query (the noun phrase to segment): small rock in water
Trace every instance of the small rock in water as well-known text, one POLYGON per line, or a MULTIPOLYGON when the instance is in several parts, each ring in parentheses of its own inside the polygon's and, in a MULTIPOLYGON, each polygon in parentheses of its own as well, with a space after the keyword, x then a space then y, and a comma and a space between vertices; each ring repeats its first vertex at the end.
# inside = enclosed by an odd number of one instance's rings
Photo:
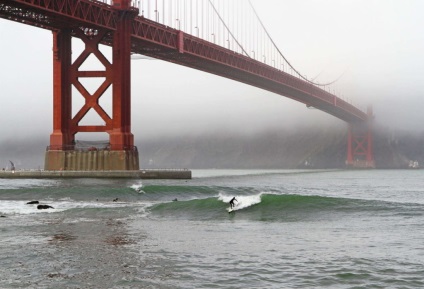
POLYGON ((26 204, 39 204, 39 201, 29 201, 31 202, 27 202, 26 204))
POLYGON ((50 208, 55 209, 51 206, 47 205, 39 205, 38 204, 37 209, 48 209, 50 208))

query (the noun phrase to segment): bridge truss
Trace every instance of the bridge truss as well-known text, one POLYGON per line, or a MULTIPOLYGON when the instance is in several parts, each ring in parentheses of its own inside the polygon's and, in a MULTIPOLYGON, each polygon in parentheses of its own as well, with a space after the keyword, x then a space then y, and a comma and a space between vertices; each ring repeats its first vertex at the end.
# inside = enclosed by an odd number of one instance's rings
MULTIPOLYGON (((289 74, 284 67, 291 66, 284 57, 278 57, 276 52, 265 53, 260 62, 258 55, 264 53, 258 46, 255 50, 241 45, 235 38, 236 32, 224 29, 227 25, 224 19, 230 15, 219 16, 222 24, 207 24, 208 28, 200 28, 198 21, 198 13, 183 22, 183 17, 179 16, 180 11, 199 10, 199 5, 173 8, 178 12, 170 12, 171 16, 165 17, 165 4, 160 8, 155 0, 155 22, 145 15, 143 5, 145 1, 138 2, 138 6, 132 6, 132 1, 118 0, 109 3, 87 0, 2 0, 0 4, 0 17, 7 19, 53 31, 54 39, 54 131, 51 136, 51 147, 64 150, 72 146, 76 132, 107 132, 110 136, 111 149, 116 151, 133 149, 130 119, 130 53, 136 53, 186 66, 255 86, 293 99, 326 112, 349 123, 351 128, 349 135, 347 163, 352 166, 365 155, 369 167, 373 166, 372 145, 364 145, 364 142, 371 144, 372 136, 364 138, 363 134, 351 133, 359 127, 368 130, 372 116, 333 94, 323 89, 299 74, 293 68, 289 74), (113 87, 113 116, 108 115, 97 102, 109 85, 113 87), (91 53, 95 55, 105 67, 104 71, 86 72, 78 69, 91 53), (71 89, 73 85, 85 97, 85 104, 75 116, 71 117, 70 106, 72 100, 71 89), (102 77, 106 79, 93 95, 89 94, 78 79, 84 77, 102 77), (85 49, 74 63, 70 63, 70 37, 80 38, 85 44, 85 49), (106 125, 79 126, 81 120, 90 109, 95 110, 104 121, 106 125), (113 62, 109 63, 99 50, 99 44, 111 46, 113 51, 113 62), (185 29, 189 29, 192 34, 184 32, 181 27, 182 22, 185 29), (286 63, 276 65, 277 61, 286 61, 286 63), (200 34, 206 34, 206 40, 202 38, 200 34), (159 12, 162 8, 163 13, 161 19, 159 12), (167 26, 172 23, 178 27, 167 26), (222 29, 223 33, 216 33, 222 29)), ((213 0, 194 3, 208 4, 207 17, 217 14, 224 2, 217 0, 216 7, 213 0)), ((176 1, 176 3, 193 3, 193 1, 176 1)))

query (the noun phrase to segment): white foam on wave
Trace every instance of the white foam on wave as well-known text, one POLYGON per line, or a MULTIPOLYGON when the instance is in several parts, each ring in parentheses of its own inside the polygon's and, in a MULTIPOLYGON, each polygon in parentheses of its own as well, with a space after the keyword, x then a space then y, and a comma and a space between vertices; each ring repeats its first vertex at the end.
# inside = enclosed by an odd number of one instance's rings
POLYGON ((143 185, 141 181, 138 182, 130 186, 130 188, 134 190, 139 193, 146 193, 142 190, 143 186, 143 185))
MULTIPOLYGON (((78 202, 74 201, 70 200, 48 201, 40 201, 40 204, 44 204, 49 205, 53 207, 53 209, 37 209, 37 204, 29 204, 25 201, 11 201, 5 200, 0 202, 0 215, 24 215, 44 213, 53 213, 65 211, 70 209, 99 208, 111 208, 124 207, 128 206, 128 203, 122 202, 78 202)), ((135 203, 131 203, 132 207, 135 203)))
POLYGON ((5 215, 24 215, 37 213, 44 212, 52 212, 52 210, 51 209, 45 210, 38 210, 36 204, 32 205, 28 205, 25 201, 14 201, 4 200, 0 202, 0 214, 5 215))
POLYGON ((261 201, 261 197, 263 193, 261 193, 253 195, 241 196, 242 195, 232 196, 228 196, 221 193, 220 193, 218 197, 218 200, 228 204, 231 200, 234 196, 238 202, 235 202, 235 206, 233 208, 234 211, 243 209, 260 203, 261 201))

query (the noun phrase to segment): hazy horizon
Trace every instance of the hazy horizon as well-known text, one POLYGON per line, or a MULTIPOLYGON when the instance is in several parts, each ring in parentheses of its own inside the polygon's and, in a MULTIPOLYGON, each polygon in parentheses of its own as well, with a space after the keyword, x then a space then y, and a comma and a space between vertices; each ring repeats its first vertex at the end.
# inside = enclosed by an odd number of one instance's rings
MULTIPOLYGON (((307 75, 318 76, 317 81, 329 81, 343 75, 334 87, 337 95, 365 109, 368 104, 373 106, 377 123, 390 129, 402 129, 422 132, 421 124, 424 120, 421 110, 424 82, 420 80, 424 67, 424 60, 421 54, 424 47, 424 38, 421 31, 424 23, 421 13, 424 9, 424 2, 417 0, 408 2, 391 0, 361 0, 351 1, 325 0, 283 1, 271 0, 265 1, 251 0, 273 39, 283 53, 298 70, 307 75)), ((267 130, 316 128, 321 129, 338 129, 347 125, 334 117, 284 97, 224 78, 158 60, 132 60, 132 129, 136 143, 147 139, 185 135, 200 135, 204 133, 240 133, 254 135, 267 130)), ((47 143, 52 130, 52 35, 50 31, 0 19, 0 35, 3 40, 0 50, 0 59, 2 66, 0 70, 2 105, 0 117, 1 127, 0 143, 25 137, 43 136, 47 143)), ((107 138, 107 134, 78 134, 76 139, 107 138)), ((82 104, 82 100, 73 98, 74 105, 82 104)), ((73 49, 75 54, 80 46, 77 40, 73 49)), ((107 101, 106 97, 100 101, 107 101)))

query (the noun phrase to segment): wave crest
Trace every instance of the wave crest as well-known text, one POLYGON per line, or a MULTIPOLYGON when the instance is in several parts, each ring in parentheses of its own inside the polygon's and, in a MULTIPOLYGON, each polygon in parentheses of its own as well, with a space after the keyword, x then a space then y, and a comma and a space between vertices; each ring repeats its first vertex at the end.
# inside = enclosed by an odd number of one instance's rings
MULTIPOLYGON (((247 208, 260 203, 261 201, 261 197, 263 193, 259 193, 259 194, 244 196, 240 195, 234 196, 236 199, 235 207, 234 205, 233 209, 235 211, 247 208)), ((220 193, 218 197, 218 200, 228 204, 233 197, 233 196, 228 196, 221 193, 220 193)))

